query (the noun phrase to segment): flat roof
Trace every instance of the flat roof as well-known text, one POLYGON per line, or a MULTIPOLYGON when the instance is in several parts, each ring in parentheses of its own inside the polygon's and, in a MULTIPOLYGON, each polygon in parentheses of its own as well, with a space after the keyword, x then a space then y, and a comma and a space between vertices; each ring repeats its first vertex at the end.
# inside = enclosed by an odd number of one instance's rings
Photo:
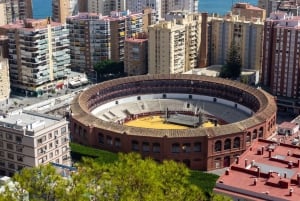
POLYGON ((34 112, 28 111, 23 111, 19 113, 7 116, 7 117, 0 119, 0 126, 10 128, 17 130, 22 130, 26 127, 26 130, 36 132, 48 127, 54 125, 63 120, 65 119, 63 118, 50 115, 42 114, 34 112))
POLYGON ((298 175, 300 172, 300 147, 282 143, 278 144, 271 141, 258 139, 260 140, 253 143, 251 147, 247 150, 228 168, 227 173, 223 174, 217 181, 215 189, 216 192, 222 192, 234 196, 242 197, 245 196, 249 196, 256 200, 300 200, 300 176, 297 182, 298 175), (292 195, 290 195, 290 191, 292 191, 292 195))

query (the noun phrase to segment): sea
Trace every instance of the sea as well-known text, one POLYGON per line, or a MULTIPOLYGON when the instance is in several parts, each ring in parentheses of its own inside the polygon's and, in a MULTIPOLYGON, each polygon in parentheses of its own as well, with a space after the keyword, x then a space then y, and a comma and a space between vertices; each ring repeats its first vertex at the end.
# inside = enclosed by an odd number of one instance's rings
MULTIPOLYGON (((236 3, 237 2, 245 2, 249 3, 253 5, 257 5, 257 0, 250 0, 246 1, 240 0, 199 0, 199 11, 201 12, 216 13, 220 15, 224 15, 230 11, 232 5, 236 3)), ((45 17, 51 16, 51 8, 52 10, 51 4, 52 0, 32 0, 33 4, 33 17, 36 19, 47 18, 45 17)))

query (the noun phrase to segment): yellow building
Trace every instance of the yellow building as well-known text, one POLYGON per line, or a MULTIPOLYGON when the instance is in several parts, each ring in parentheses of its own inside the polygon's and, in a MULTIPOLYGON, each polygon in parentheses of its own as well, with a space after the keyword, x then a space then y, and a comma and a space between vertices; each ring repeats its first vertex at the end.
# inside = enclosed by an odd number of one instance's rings
POLYGON ((78 13, 78 9, 77 0, 53 0, 52 3, 52 20, 56 22, 65 23, 66 23, 66 19, 68 16, 72 16, 77 14, 78 13))
POLYGON ((210 46, 209 50, 210 60, 210 65, 221 65, 225 64, 227 58, 227 54, 233 41, 240 49, 240 54, 242 62, 242 68, 246 69, 250 69, 261 70, 262 58, 262 54, 263 34, 264 26, 263 22, 257 19, 256 20, 248 21, 243 17, 242 18, 237 15, 229 15, 222 18, 214 17, 210 19, 210 46))

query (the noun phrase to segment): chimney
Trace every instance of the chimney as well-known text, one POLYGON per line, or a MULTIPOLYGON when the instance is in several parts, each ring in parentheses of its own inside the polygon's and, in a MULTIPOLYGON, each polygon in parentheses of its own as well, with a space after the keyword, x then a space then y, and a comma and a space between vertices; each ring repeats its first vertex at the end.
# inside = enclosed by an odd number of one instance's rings
MULTIPOLYGON (((239 156, 237 156, 236 159, 236 164, 239 164, 239 156)), ((299 160, 298 161, 299 163, 299 160)))
POLYGON ((259 179, 260 175, 260 167, 257 167, 257 176, 259 179))
POLYGON ((300 185, 300 173, 298 173, 297 176, 297 184, 300 185))
POLYGON ((288 150, 287 155, 288 156, 290 156, 290 150, 288 150))
POLYGON ((300 162, 299 158, 297 162, 298 168, 300 167, 300 162))
POLYGON ((272 174, 273 171, 271 170, 269 170, 268 177, 270 178, 272 174))
POLYGON ((287 178, 287 172, 284 172, 284 178, 287 178))
POLYGON ((293 190, 293 188, 290 188, 289 192, 289 196, 292 196, 293 190))
POLYGON ((288 169, 289 167, 291 169, 293 166, 293 162, 291 161, 289 161, 288 165, 288 169))
POLYGON ((229 168, 227 168, 225 172, 225 175, 229 175, 229 168))
POLYGON ((262 156, 264 153, 264 146, 262 146, 261 150, 262 156))
POLYGON ((256 187, 257 182, 257 178, 254 178, 254 184, 256 187))
POLYGON ((248 165, 248 161, 249 160, 245 159, 245 169, 248 165))
POLYGON ((272 150, 269 150, 269 158, 271 158, 272 154, 272 150))

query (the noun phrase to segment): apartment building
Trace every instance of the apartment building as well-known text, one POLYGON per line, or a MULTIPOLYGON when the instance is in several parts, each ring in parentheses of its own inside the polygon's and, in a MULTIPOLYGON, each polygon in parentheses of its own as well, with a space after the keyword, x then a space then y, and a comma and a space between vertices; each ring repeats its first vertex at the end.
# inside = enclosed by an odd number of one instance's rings
POLYGON ((231 11, 233 15, 238 15, 245 18, 245 20, 249 21, 253 19, 254 18, 258 18, 262 21, 264 21, 266 18, 266 10, 252 5, 248 3, 237 3, 233 5, 231 11))
POLYGON ((113 11, 118 11, 118 12, 127 10, 126 7, 126 0, 88 0, 87 2, 86 0, 87 6, 87 12, 96 13, 104 15, 111 15, 109 14, 113 11))
POLYGON ((124 72, 128 75, 130 76, 147 74, 148 70, 148 40, 146 36, 146 34, 137 34, 137 35, 131 38, 126 38, 125 41, 124 65, 124 72))
POLYGON ((6 50, 5 49, 5 44, 7 44, 7 42, 8 38, 5 36, 1 36, 0 34, 0 106, 5 106, 9 98, 10 94, 10 85, 9 72, 9 68, 6 50))
POLYGON ((10 23, 15 22, 15 21, 27 18, 32 18, 32 0, 0 0, 0 26, 10 23))
POLYGON ((225 64, 227 58, 227 54, 230 49, 232 43, 235 43, 237 47, 239 47, 242 64, 242 68, 245 69, 261 70, 262 58, 263 51, 262 53, 263 36, 264 26, 263 22, 258 19, 253 19, 250 21, 245 20, 245 18, 237 15, 228 15, 222 18, 214 17, 210 19, 210 29, 209 60, 210 65, 221 65, 225 64))
POLYGON ((43 114, 35 113, 27 111, 23 111, 14 115, 11 115, 0 119, 0 175, 5 175, 12 176, 15 172, 20 170, 25 167, 35 167, 42 164, 55 163, 70 166, 71 164, 69 144, 69 135, 68 122, 63 118, 43 114))
POLYGON ((257 5, 258 7, 266 10, 266 17, 269 17, 270 15, 270 13, 277 11, 280 4, 282 0, 258 0, 258 5, 257 5))
POLYGON ((300 57, 300 27, 299 29, 300 20, 299 16, 293 16, 283 12, 274 12, 276 13, 271 13, 270 18, 267 19, 265 23, 265 29, 263 54, 262 77, 262 83, 269 88, 272 94, 278 96, 298 99, 300 96, 299 86, 300 80, 299 61, 300 63, 299 55, 300 57))
POLYGON ((68 16, 72 16, 77 14, 78 12, 78 0, 52 0, 52 19, 53 21, 62 23, 66 23, 66 19, 68 16))
POLYGON ((4 25, 0 27, 0 32, 5 33, 8 37, 9 63, 11 87, 16 92, 32 96, 38 96, 45 92, 49 92, 57 88, 62 87, 65 78, 69 70, 70 63, 69 36, 69 32, 65 25, 53 22, 49 19, 33 20, 35 19, 27 19, 13 24, 4 25))
POLYGON ((124 45, 126 37, 130 38, 135 36, 139 33, 143 32, 143 13, 138 13, 132 14, 129 12, 111 12, 111 16, 104 16, 93 13, 80 13, 67 19, 67 25, 70 32, 71 66, 73 70, 81 72, 93 72, 94 65, 104 60, 112 60, 118 62, 124 60, 124 45))
POLYGON ((203 25, 202 17, 201 14, 189 14, 183 11, 173 11, 166 16, 166 20, 159 23, 148 28, 149 32, 149 37, 148 62, 149 67, 148 72, 151 74, 160 74, 167 73, 165 74, 182 73, 191 69, 199 67, 200 61, 205 61, 207 51, 206 40, 201 41, 204 37, 201 32, 205 35, 206 31, 202 31, 203 25), (201 55, 201 51, 206 52, 201 55))

